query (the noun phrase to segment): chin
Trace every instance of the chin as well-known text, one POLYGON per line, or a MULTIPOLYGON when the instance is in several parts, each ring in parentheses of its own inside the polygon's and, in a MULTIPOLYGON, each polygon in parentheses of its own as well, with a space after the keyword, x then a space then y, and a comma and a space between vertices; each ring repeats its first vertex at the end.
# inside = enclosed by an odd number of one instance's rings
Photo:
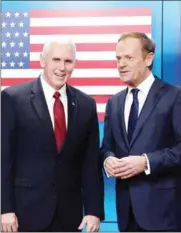
POLYGON ((127 84, 129 84, 133 81, 131 79, 124 77, 126 78, 121 78, 122 81, 127 84))

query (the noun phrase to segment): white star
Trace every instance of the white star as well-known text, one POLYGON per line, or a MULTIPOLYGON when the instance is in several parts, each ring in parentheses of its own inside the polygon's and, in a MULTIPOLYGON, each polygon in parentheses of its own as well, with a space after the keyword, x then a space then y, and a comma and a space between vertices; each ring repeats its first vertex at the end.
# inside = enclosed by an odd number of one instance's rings
POLYGON ((14 53, 15 57, 19 57, 19 53, 17 51, 14 53))
POLYGON ((15 17, 19 17, 19 13, 17 12, 13 15, 15 15, 15 17))
POLYGON ((5 36, 10 38, 11 37, 11 33, 9 32, 8 32, 5 34, 7 35, 5 36))
POLYGON ((19 47, 24 47, 24 43, 22 41, 19 43, 19 47))
POLYGON ((10 24, 11 27, 15 27, 16 23, 12 22, 10 24))
POLYGON ((23 27, 24 25, 25 24, 21 21, 19 24, 19 27, 23 27))
POLYGON ((2 22, 2 28, 5 28, 6 26, 6 22, 2 22))
POLYGON ((27 17, 29 15, 27 14, 29 13, 25 12, 23 13, 24 17, 27 17))
POLYGON ((1 64, 2 67, 6 67, 6 62, 3 61, 1 64))
POLYGON ((23 54, 24 57, 27 57, 28 55, 27 51, 26 53, 25 51, 23 54))
POLYGON ((11 55, 11 53, 7 52, 6 55, 6 57, 10 57, 11 55))
POLYGON ((23 67, 24 63, 21 61, 17 64, 19 64, 19 67, 23 67))
POLYGON ((10 11, 9 13, 8 11, 6 14, 6 17, 10 17, 11 15, 10 11))
POLYGON ((19 32, 15 32, 14 35, 15 33, 15 37, 19 37, 19 32))
POLYGON ((23 33, 24 37, 27 37, 29 35, 27 34, 29 33, 25 32, 23 33))
POLYGON ((12 61, 10 64, 11 67, 14 67, 15 65, 16 64, 12 61))
POLYGON ((2 43, 2 47, 6 47, 6 42, 3 41, 2 43))
POLYGON ((11 43, 10 41, 10 46, 13 47, 14 47, 16 43, 12 41, 11 43))

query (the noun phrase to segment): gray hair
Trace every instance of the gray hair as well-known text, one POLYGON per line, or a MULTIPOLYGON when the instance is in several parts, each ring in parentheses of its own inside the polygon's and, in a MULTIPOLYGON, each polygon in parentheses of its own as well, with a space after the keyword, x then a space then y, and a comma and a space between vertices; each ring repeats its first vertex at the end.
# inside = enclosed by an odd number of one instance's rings
POLYGON ((74 59, 76 59, 76 46, 74 42, 69 38, 62 37, 60 38, 56 38, 52 40, 46 42, 43 47, 42 54, 44 57, 47 54, 49 49, 52 44, 57 43, 55 44, 67 45, 71 46, 73 50, 74 54, 74 59))

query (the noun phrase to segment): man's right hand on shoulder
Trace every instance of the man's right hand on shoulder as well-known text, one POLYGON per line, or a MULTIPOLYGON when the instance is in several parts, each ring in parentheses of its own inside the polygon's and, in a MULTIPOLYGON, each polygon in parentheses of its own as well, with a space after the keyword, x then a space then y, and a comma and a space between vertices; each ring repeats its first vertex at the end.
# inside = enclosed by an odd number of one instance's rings
POLYGON ((116 168, 120 167, 119 166, 119 159, 113 156, 109 156, 104 162, 104 168, 106 173, 108 177, 116 175, 114 173, 116 168))
POLYGON ((6 214, 1 214, 1 231, 4 232, 17 232, 18 230, 18 220, 15 214, 16 213, 4 213, 6 214))

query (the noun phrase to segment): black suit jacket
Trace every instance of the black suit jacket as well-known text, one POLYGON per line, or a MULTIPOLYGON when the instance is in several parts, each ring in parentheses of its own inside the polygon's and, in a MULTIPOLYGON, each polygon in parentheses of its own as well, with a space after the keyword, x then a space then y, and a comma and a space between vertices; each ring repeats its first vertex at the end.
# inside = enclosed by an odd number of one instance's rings
POLYGON ((15 212, 18 218, 20 229, 24 231, 32 231, 46 228, 52 220, 56 208, 58 208, 62 226, 65 231, 73 231, 73 229, 77 229, 82 219, 83 209, 83 205, 85 214, 96 215, 102 219, 104 218, 103 201, 103 183, 99 153, 99 138, 98 125, 95 101, 87 95, 72 87, 67 86, 68 104, 68 126, 66 139, 61 149, 57 153, 55 138, 50 117, 39 77, 34 81, 4 89, 1 94, 2 108, 2 209, 2 213, 15 212))
POLYGON ((116 179, 116 202, 119 227, 120 231, 124 231, 128 222, 129 210, 131 203, 136 220, 141 227, 146 230, 172 230, 180 229, 181 209, 181 89, 170 85, 156 79, 153 84, 149 92, 146 101, 141 111, 130 145, 128 142, 127 133, 125 128, 124 107, 127 89, 111 97, 107 105, 105 121, 104 136, 102 147, 103 161, 110 155, 120 158, 132 155, 141 155, 146 152, 150 163, 151 174, 147 176, 144 172, 132 178, 126 180, 116 179))

